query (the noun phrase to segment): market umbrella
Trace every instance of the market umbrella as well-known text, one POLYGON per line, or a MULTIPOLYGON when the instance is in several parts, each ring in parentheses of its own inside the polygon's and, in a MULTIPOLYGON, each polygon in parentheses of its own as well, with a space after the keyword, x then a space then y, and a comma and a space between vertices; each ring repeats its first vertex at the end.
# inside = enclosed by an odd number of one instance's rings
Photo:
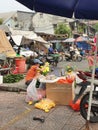
POLYGON ((76 38, 75 41, 76 42, 82 42, 83 41, 88 42, 89 40, 89 38, 88 37, 80 36, 76 38))
POLYGON ((74 11, 75 13, 75 18, 82 19, 94 19, 95 20, 96 19, 97 21, 98 17, 98 0, 78 0, 74 11))
POLYGON ((55 0, 57 1, 53 0, 15 0, 17 1, 29 8, 29 9, 34 10, 38 12, 40 12, 56 15, 69 17, 71 18, 73 14, 74 8, 77 0, 55 0))
POLYGON ((68 39, 61 41, 66 43, 67 42, 74 42, 76 40, 73 38, 67 38, 68 39))
POLYGON ((55 0, 57 1, 53 0, 15 0, 32 10, 34 10, 38 12, 41 12, 55 15, 71 18, 73 17, 73 14, 75 18, 84 19, 96 19, 97 21, 98 17, 98 0, 55 0))

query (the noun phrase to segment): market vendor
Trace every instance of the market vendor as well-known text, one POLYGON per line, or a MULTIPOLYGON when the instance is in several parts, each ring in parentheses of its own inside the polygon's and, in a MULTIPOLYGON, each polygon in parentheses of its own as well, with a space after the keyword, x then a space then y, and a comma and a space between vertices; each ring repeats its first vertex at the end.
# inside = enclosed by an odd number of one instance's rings
MULTIPOLYGON (((25 83, 27 86, 31 83, 33 79, 38 79, 39 76, 41 71, 43 71, 40 67, 41 64, 42 66, 42 62, 38 59, 34 59, 33 63, 34 63, 30 69, 28 71, 25 79, 25 83)), ((45 83, 40 83, 39 87, 43 88, 44 90, 45 88, 45 83)))

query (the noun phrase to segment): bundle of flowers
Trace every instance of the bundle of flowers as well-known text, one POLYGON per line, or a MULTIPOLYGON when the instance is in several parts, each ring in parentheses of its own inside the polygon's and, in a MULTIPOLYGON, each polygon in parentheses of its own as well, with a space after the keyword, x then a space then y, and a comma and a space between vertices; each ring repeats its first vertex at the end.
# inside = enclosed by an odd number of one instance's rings
POLYGON ((68 65, 67 67, 66 65, 66 69, 67 73, 70 73, 74 70, 73 67, 72 67, 68 65))
POLYGON ((45 76, 49 73, 50 69, 49 68, 49 63, 47 61, 44 66, 41 66, 42 71, 41 74, 45 76))

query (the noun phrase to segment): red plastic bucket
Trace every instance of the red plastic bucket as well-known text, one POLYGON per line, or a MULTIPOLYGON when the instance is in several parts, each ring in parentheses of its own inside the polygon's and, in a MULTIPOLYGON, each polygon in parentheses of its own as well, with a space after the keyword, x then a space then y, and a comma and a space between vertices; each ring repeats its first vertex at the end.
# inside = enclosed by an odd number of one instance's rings
POLYGON ((18 68, 18 72, 20 73, 24 73, 26 70, 26 59, 22 58, 16 58, 15 61, 15 63, 18 68))

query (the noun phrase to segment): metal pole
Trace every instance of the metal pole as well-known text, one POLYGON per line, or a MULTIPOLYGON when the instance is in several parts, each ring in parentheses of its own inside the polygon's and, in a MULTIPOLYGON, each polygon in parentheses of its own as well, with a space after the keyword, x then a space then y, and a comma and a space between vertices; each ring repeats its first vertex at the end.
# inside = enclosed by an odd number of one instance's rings
POLYGON ((90 119, 91 105, 92 101, 92 97, 94 86, 94 81, 95 69, 97 56, 97 52, 98 42, 98 32, 96 35, 96 48, 94 56, 94 62, 92 74, 91 86, 89 99, 89 103, 87 117, 88 122, 90 119))

